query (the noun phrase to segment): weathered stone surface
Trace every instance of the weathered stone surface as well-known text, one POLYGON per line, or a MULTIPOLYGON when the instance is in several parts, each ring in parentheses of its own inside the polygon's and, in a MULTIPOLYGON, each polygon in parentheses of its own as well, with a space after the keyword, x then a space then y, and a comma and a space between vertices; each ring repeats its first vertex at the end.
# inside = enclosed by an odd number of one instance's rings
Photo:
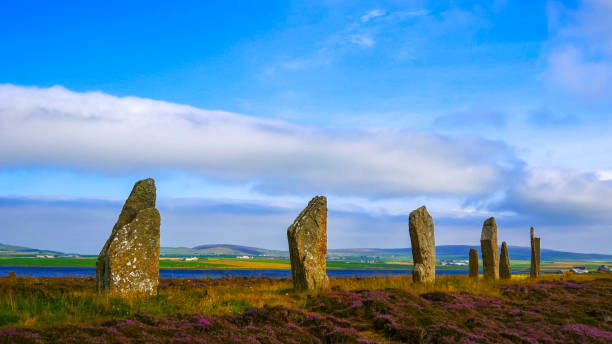
POLYGON ((305 209, 301 212, 292 225, 288 228, 287 233, 292 273, 294 288, 300 290, 317 290, 329 288, 329 280, 326 274, 327 234, 326 235, 327 219, 327 199, 323 196, 316 196, 309 203, 305 209))
POLYGON ((534 237, 534 229, 532 226, 530 229, 531 253, 530 277, 535 278, 539 276, 540 272, 540 238, 534 237))
POLYGON ((96 284, 98 292, 110 292, 116 294, 147 294, 152 295, 157 293, 159 274, 160 237, 160 213, 155 209, 156 193, 154 179, 146 179, 137 182, 125 203, 122 210, 109 238, 100 253, 96 265, 96 284))
POLYGON ((432 218, 424 205, 410 213, 409 218, 409 230, 411 241, 412 253, 414 265, 413 274, 413 281, 418 282, 431 282, 435 280, 435 267, 436 263, 435 250, 434 223, 432 218))
POLYGON ((502 244, 500 257, 499 274, 500 278, 503 279, 510 279, 511 277, 511 269, 508 251, 507 245, 505 241, 502 244))
POLYGON ((475 249, 471 248, 469 251, 469 276, 472 278, 478 278, 479 271, 478 256, 478 251, 475 249))
POLYGON ((481 235, 481 247, 483 263, 483 274, 485 279, 499 279, 499 265, 497 237, 497 225, 494 217, 491 217, 484 222, 481 235))

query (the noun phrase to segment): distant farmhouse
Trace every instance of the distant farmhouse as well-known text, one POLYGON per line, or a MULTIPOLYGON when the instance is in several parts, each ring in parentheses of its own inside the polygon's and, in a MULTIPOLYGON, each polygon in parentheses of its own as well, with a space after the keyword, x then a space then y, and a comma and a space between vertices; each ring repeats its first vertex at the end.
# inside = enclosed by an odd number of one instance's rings
POLYGON ((603 265, 599 266, 597 271, 599 272, 603 272, 608 273, 612 272, 612 268, 611 268, 606 265, 603 265))
POLYGON ((589 273, 588 269, 584 266, 576 266, 572 268, 569 270, 573 273, 578 274, 585 274, 589 273))

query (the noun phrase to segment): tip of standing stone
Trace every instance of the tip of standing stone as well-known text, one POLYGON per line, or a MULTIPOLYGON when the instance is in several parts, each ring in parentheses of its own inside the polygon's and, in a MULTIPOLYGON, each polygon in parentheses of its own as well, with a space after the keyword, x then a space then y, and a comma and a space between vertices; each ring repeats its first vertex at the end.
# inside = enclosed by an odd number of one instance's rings
POLYGON ((309 204, 326 203, 327 200, 325 196, 320 195, 316 195, 318 196, 313 197, 309 203, 309 204))
POLYGON ((140 180, 134 184, 134 186, 130 195, 128 198, 128 202, 137 199, 143 201, 148 204, 142 206, 142 209, 155 206, 156 194, 156 188, 154 179, 150 178, 140 180))
POLYGON ((429 216, 426 206, 422 206, 412 211, 409 216, 411 218, 419 217, 420 216, 425 215, 426 217, 429 216))
POLYGON ((325 196, 318 195, 314 197, 313 197, 306 207, 303 212, 307 213, 316 209, 327 208, 327 200, 325 196))
POLYGON ((416 212, 427 212, 427 209, 425 205, 422 206, 412 211, 413 213, 416 212))
POLYGON ((481 235, 481 240, 486 240, 491 239, 496 236, 497 228, 496 221, 494 217, 490 217, 484 222, 481 235))
POLYGON ((137 185, 143 185, 155 187, 155 182, 153 178, 148 178, 140 180, 135 183, 135 187, 137 185))

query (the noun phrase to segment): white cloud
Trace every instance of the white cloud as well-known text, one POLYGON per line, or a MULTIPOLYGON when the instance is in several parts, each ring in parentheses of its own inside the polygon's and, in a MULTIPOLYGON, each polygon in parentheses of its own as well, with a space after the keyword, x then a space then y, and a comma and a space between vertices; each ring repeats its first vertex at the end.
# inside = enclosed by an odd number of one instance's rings
POLYGON ((33 166, 91 169, 121 173, 155 169, 186 170, 219 181, 252 185, 256 190, 269 194, 309 194, 318 193, 372 197, 387 196, 400 197, 420 195, 470 195, 487 193, 499 188, 521 164, 507 147, 500 143, 473 138, 447 138, 429 133, 403 130, 338 131, 293 125, 288 123, 217 111, 202 110, 188 106, 134 97, 116 97, 99 92, 77 93, 58 86, 46 89, 8 85, 0 85, 0 167, 33 166))
POLYGON ((547 169, 542 168, 531 170, 524 179, 514 185, 509 191, 507 197, 501 204, 500 209, 512 210, 520 215, 538 217, 551 223, 579 223, 583 224, 602 223, 608 223, 612 218, 612 181, 608 180, 600 173, 567 171, 556 169, 547 169))
POLYGON ((387 12, 383 9, 376 9, 368 12, 360 18, 362 23, 366 23, 372 19, 378 17, 384 16, 386 13, 387 12))
POLYGON ((349 35, 349 40, 354 44, 364 47, 371 47, 375 45, 375 43, 374 39, 368 36, 360 34, 349 35))
POLYGON ((548 66, 543 75, 552 87, 591 100, 609 100, 612 93, 612 31, 609 26, 612 18, 612 2, 605 0, 584 1, 577 9, 569 9, 557 3, 552 2, 548 9, 549 25, 551 38, 547 45, 545 60, 548 66))
POLYGON ((599 179, 603 181, 611 181, 612 179, 612 170, 599 170, 601 171, 597 171, 596 173, 599 179))

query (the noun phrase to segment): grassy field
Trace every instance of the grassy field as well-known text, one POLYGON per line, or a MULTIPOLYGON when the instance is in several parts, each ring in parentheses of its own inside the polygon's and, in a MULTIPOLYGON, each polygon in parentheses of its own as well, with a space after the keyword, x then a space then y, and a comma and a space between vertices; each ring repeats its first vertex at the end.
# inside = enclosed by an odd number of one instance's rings
POLYGON ((553 343, 575 342, 586 343, 603 343, 612 338, 612 323, 608 320, 612 310, 612 279, 605 275, 576 276, 564 275, 551 275, 535 281, 519 275, 510 282, 473 280, 463 276, 441 276, 432 284, 414 284, 409 277, 331 278, 331 290, 320 293, 293 292, 289 279, 275 280, 263 278, 235 278, 188 280, 167 279, 161 281, 158 295, 149 298, 133 297, 122 298, 94 293, 94 278, 34 278, 0 277, 0 342, 41 343, 61 341, 78 342, 102 341, 117 342, 173 342, 244 343, 261 342, 332 343, 471 342, 490 343, 519 342, 526 338, 553 343))
MULTIPOLYGON (((165 258, 160 259, 160 268, 227 269, 291 269, 289 260, 260 258, 249 259, 229 258, 202 258, 197 261, 184 261, 179 258, 165 258)), ((5 266, 62 266, 95 267, 96 257, 70 258, 52 258, 0 257, 0 265, 5 266)), ((355 259, 343 261, 332 260, 327 262, 327 269, 412 269, 412 262, 398 262, 362 263, 355 259)), ((561 270, 566 270, 574 266, 585 266, 593 272, 603 263, 587 262, 542 262, 541 268, 543 272, 557 272, 561 270)), ((530 264, 528 261, 511 261, 512 270, 528 273, 530 264)), ((446 269, 455 270, 467 270, 468 266, 436 266, 440 270, 446 269)))
MULTIPOLYGON (((290 269, 290 260, 257 258, 253 259, 223 258, 203 258, 197 261, 184 261, 178 258, 162 258, 160 261, 160 268, 192 268, 215 269, 290 269)), ((91 257, 85 258, 33 258, 11 257, 0 257, 0 265, 9 266, 86 266, 95 267, 96 258, 91 257)), ((400 268, 406 269, 413 265, 404 265, 380 263, 376 264, 367 264, 356 261, 328 261, 327 266, 331 269, 368 269, 383 268, 387 269, 400 268)))
MULTIPOLYGON (((2 277, 0 281, 0 326, 39 326, 53 324, 76 324, 132 315, 138 313, 145 313, 161 316, 177 313, 230 314, 239 313, 250 307, 259 307, 281 305, 292 307, 302 307, 310 294, 292 292, 290 279, 244 278, 204 279, 170 279, 161 281, 159 295, 145 299, 112 297, 95 293, 94 278, 43 278, 21 277, 16 278, 2 277)), ((332 287, 348 290, 381 290, 389 288, 409 290, 418 294, 434 291, 456 292, 467 291, 478 295, 499 296, 500 292, 496 287, 498 283, 489 283, 483 280, 474 281, 463 276, 439 276, 434 285, 413 284, 410 275, 397 277, 341 278, 332 279, 332 287)), ((516 283, 532 283, 522 275, 512 279, 516 283)), ((593 279, 581 276, 574 278, 583 279, 593 279)), ((563 279, 557 275, 556 279, 563 279)))
POLYGON ((79 267, 86 266, 95 266, 96 258, 44 258, 22 257, 0 257, 0 265, 7 266, 75 266, 79 267))

